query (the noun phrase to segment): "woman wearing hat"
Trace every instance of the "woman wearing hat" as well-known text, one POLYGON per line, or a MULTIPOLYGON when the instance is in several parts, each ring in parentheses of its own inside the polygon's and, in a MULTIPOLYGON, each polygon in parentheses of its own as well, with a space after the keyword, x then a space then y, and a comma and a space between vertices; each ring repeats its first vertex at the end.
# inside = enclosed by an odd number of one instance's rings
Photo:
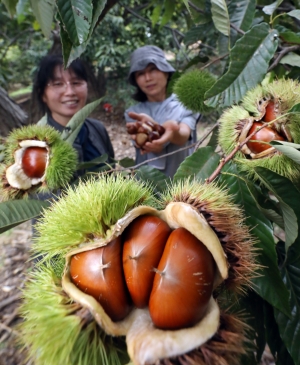
POLYGON ((163 51, 159 48, 155 46, 145 46, 139 48, 132 53, 131 60, 131 64, 128 81, 137 88, 136 93, 132 96, 139 103, 131 107, 125 111, 125 119, 127 123, 138 121, 154 120, 165 128, 165 133, 158 139, 151 142, 146 142, 142 149, 136 146, 136 164, 158 157, 160 158, 149 162, 148 164, 160 170, 168 176, 172 178, 180 164, 191 152, 190 148, 179 150, 182 148, 196 142, 196 122, 198 115, 186 109, 178 100, 174 94, 168 97, 167 92, 167 86, 170 79, 175 70, 167 61, 163 51), (177 152, 168 156, 163 155, 176 151, 177 152))

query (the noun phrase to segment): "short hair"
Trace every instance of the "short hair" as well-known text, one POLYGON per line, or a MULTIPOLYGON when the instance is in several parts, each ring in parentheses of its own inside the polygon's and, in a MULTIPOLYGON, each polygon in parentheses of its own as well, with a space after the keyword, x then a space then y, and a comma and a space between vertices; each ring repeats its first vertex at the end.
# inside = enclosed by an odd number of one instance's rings
MULTIPOLYGON (((33 92, 36 96, 41 110, 44 114, 47 110, 47 107, 43 101, 43 96, 46 88, 49 81, 54 80, 54 71, 57 66, 62 66, 64 65, 62 56, 57 54, 44 56, 41 61, 36 75, 33 87, 33 92)), ((80 59, 76 59, 66 68, 71 70, 78 78, 88 82, 88 78, 86 69, 84 63, 80 59)))

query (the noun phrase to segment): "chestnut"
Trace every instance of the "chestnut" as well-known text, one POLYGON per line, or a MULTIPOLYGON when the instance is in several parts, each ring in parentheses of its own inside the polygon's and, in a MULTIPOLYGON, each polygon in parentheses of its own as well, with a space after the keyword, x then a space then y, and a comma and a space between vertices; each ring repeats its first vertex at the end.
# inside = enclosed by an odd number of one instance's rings
POLYGON ((127 133, 132 134, 136 134, 137 132, 138 127, 137 127, 136 123, 129 123, 127 124, 126 125, 127 133))
POLYGON ((147 307, 155 273, 154 268, 158 265, 168 237, 172 230, 165 221, 155 216, 143 215, 134 220, 126 229, 124 233, 123 256, 123 266, 126 283, 133 302, 136 307, 140 308, 147 307))
POLYGON ((142 147, 148 140, 148 134, 144 133, 140 133, 140 131, 137 135, 136 133, 136 139, 135 141, 138 146, 142 147))
POLYGON ((269 101, 269 102, 266 107, 265 112, 265 114, 263 120, 268 123, 276 119, 277 118, 277 114, 275 108, 275 103, 273 101, 269 101))
POLYGON ((113 321, 119 321, 126 317, 131 308, 131 302, 125 282, 122 266, 121 251, 122 251, 121 238, 117 237, 106 246, 91 250, 75 254, 71 259, 70 266, 70 274, 72 282, 83 292, 92 296, 101 304, 104 310, 113 321))
POLYGON ((204 244, 197 239, 194 235, 184 228, 177 228, 170 234, 156 272, 149 302, 149 309, 150 315, 155 326, 161 329, 172 330, 189 327, 194 325, 202 319, 205 314, 208 304, 212 294, 215 271, 215 263, 211 254, 204 244))
MULTIPOLYGON (((270 148, 271 148, 271 146, 265 143, 253 142, 251 141, 258 141, 269 142, 274 140, 278 140, 282 141, 286 140, 274 129, 266 126, 262 129, 258 131, 255 135, 251 137, 251 140, 247 142, 247 146, 251 151, 252 152, 256 154, 260 153, 270 148)), ((250 129, 248 135, 252 134, 256 129, 257 128, 261 127, 263 124, 259 122, 255 122, 250 129)))
POLYGON ((29 178, 40 178, 44 175, 46 167, 47 162, 47 158, 48 152, 46 148, 42 147, 28 147, 24 152, 22 158, 21 165, 24 172, 29 178))

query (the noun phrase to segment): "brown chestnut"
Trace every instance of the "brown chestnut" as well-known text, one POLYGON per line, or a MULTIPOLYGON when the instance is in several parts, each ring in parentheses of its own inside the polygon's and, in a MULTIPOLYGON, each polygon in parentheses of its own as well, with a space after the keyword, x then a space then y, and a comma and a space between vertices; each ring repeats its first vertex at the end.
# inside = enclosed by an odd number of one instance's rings
POLYGON ((124 233, 123 258, 123 266, 126 283, 132 299, 136 307, 140 308, 147 307, 155 273, 154 268, 158 265, 168 237, 171 232, 170 228, 166 222, 155 216, 144 215, 137 218, 127 227, 124 233))
POLYGON ((119 237, 112 241, 106 246, 76 254, 71 258, 70 267, 70 273, 72 281, 81 291, 94 297, 102 306, 104 310, 113 321, 119 321, 126 317, 131 308, 129 295, 126 286, 122 268, 122 261, 121 250, 122 252, 121 238, 119 237))
POLYGON ((127 133, 132 134, 136 134, 137 132, 137 127, 136 123, 128 123, 127 125, 126 123, 127 133))
POLYGON ((277 115, 275 107, 275 103, 272 101, 270 101, 266 107, 265 112, 264 118, 263 118, 266 123, 270 122, 277 118, 278 115, 277 115))
POLYGON ((46 167, 47 161, 47 156, 48 152, 46 148, 42 147, 28 147, 24 152, 22 158, 22 168, 25 174, 30 178, 40 178, 44 175, 46 167))
POLYGON ((187 230, 184 228, 177 228, 170 234, 156 272, 149 302, 149 311, 153 322, 159 329, 168 329, 173 330, 192 326, 201 320, 205 313, 212 294, 215 271, 215 263, 213 258, 206 246, 187 230))
MULTIPOLYGON (((252 136, 250 141, 247 142, 247 146, 251 151, 252 152, 256 154, 260 153, 270 148, 271 148, 271 146, 267 144, 258 142, 251 142, 254 141, 258 141, 269 142, 274 140, 278 140, 283 141, 285 140, 277 131, 272 128, 266 126, 260 130, 253 136, 252 136)), ((261 127, 263 124, 259 122, 255 122, 252 126, 249 131, 248 135, 252 134, 256 129, 257 128, 261 127)))

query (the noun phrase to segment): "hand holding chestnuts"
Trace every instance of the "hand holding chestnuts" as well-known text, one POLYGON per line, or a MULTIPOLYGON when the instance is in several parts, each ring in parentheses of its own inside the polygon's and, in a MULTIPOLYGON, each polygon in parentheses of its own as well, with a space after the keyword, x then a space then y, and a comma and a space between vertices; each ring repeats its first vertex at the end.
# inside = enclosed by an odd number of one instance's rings
POLYGON ((151 142, 154 140, 158 139, 162 136, 165 131, 165 128, 157 123, 156 123, 149 120, 145 122, 138 121, 131 123, 126 124, 127 132, 130 134, 136 134, 136 137, 135 141, 138 146, 141 147, 147 142, 151 142))

